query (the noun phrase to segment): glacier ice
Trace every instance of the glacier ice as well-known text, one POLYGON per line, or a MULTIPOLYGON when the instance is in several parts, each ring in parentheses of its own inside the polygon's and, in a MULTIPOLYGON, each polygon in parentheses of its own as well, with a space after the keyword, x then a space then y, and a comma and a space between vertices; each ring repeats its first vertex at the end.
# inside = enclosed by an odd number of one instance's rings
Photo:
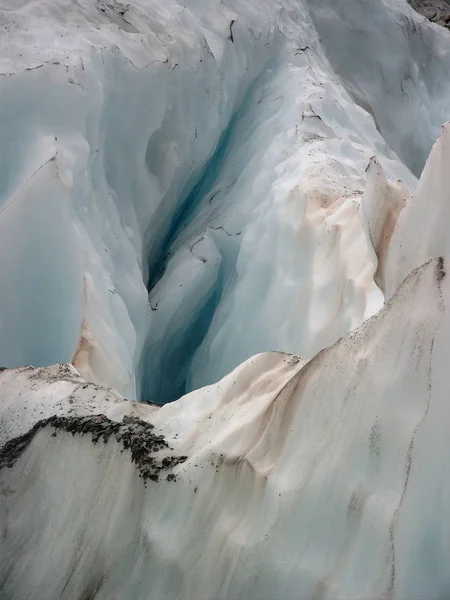
MULTIPOLYGON (((46 203, 38 211, 45 224, 37 228, 47 243, 30 240, 29 250, 14 261, 1 261, 2 288, 10 290, 2 302, 0 361, 3 366, 42 365, 71 360, 88 379, 111 386, 133 398, 145 398, 161 402, 218 379, 254 353, 269 350, 296 352, 308 357, 355 326, 381 305, 381 297, 373 283, 364 247, 355 211, 365 183, 365 166, 375 153, 389 176, 414 189, 417 180, 385 144, 369 114, 357 106, 329 64, 306 5, 297 2, 257 9, 253 6, 198 3, 183 7, 175 1, 163 8, 151 2, 127 4, 83 1, 83 12, 66 0, 35 10, 27 3, 4 20, 1 106, 5 117, 2 202, 9 212, 2 249, 15 246, 8 236, 27 238, 18 206, 42 203, 38 169, 51 158, 60 189, 62 218, 46 203), (33 248, 43 246, 57 263, 47 270, 47 258, 33 248), (43 272, 51 279, 43 287, 32 281, 43 272), (179 375, 174 378, 170 365, 180 361, 179 375), (322 207, 344 205, 328 216, 322 207), (55 231, 52 218, 68 220, 55 231), (309 281, 312 263, 319 282, 309 281), (187 283, 176 280, 181 268, 187 283), (258 311, 250 299, 256 294, 258 311), (41 31, 36 41, 30 31, 41 31)), ((437 108, 442 99, 438 91, 428 100, 437 108)), ((423 24, 417 14, 417 26, 426 31, 435 26, 423 24)))
POLYGON ((332 2, 328 0, 186 1, 47 0, 43 2, 0 0, 0 247, 0 598, 11 599, 293 599, 377 598, 423 600, 448 598, 447 451, 448 262, 447 231, 449 196, 450 125, 441 126, 450 116, 450 33, 414 11, 404 0, 332 2), (160 450, 148 446, 153 435, 160 440, 160 450))
POLYGON ((92 445, 89 433, 80 438, 47 426, 40 430, 10 468, 2 471, 2 485, 9 491, 2 496, 3 529, 0 567, 7 597, 53 598, 82 598, 89 594, 97 598, 312 598, 443 598, 448 594, 448 562, 446 458, 448 409, 445 364, 448 353, 448 305, 450 291, 442 259, 433 259, 412 273, 381 312, 308 362, 280 353, 258 354, 218 383, 194 392, 161 408, 125 401, 112 392, 88 383, 71 367, 7 370, 1 376, 5 399, 2 415, 15 438, 27 432, 31 424, 49 415, 90 415, 101 412, 115 422, 130 414, 151 422, 171 447, 170 454, 188 458, 172 470, 177 479, 142 484, 137 469, 116 440, 92 445))

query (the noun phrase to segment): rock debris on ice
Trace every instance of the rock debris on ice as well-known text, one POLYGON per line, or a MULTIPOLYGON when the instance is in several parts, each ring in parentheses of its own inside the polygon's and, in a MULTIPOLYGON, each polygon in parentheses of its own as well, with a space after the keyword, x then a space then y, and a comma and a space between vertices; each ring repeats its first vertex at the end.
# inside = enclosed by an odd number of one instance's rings
POLYGON ((425 17, 436 23, 445 27, 450 28, 450 3, 446 0, 409 0, 412 7, 425 17))
MULTIPOLYGON (((161 450, 171 449, 163 436, 154 433, 152 424, 135 417, 125 415, 120 423, 112 421, 102 414, 90 416, 54 416, 38 421, 31 430, 19 437, 10 439, 0 450, 0 469, 5 467, 11 468, 41 428, 50 427, 54 429, 53 437, 59 429, 73 435, 78 434, 82 435, 91 434, 94 445, 101 440, 106 444, 112 436, 118 443, 122 443, 124 450, 130 450, 132 460, 136 465, 142 478, 158 481, 162 471, 166 471, 183 462, 188 458, 184 456, 166 456, 157 460, 154 454, 161 450)), ((166 480, 175 480, 175 475, 168 472, 166 480)))

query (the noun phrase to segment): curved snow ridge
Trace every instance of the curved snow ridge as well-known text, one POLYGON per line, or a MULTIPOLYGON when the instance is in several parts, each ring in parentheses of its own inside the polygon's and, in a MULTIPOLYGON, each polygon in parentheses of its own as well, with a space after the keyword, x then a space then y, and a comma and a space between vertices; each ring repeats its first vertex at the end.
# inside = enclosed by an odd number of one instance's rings
POLYGON ((373 157, 367 169, 367 180, 362 200, 360 213, 368 235, 369 242, 373 249, 372 260, 377 266, 374 276, 374 280, 382 291, 386 293, 386 282, 385 265, 392 237, 401 212, 409 200, 409 194, 402 181, 393 182, 388 179, 377 159, 373 157))
POLYGON ((440 138, 434 144, 413 197, 405 209, 400 215, 389 246, 389 250, 386 262, 386 296, 390 297, 406 274, 418 265, 434 256, 443 256, 447 258, 450 254, 450 249, 445 229, 442 224, 448 222, 450 201, 450 176, 448 168, 450 157, 450 122, 442 126, 440 138))
POLYGON ((450 158, 450 122, 442 126, 441 134, 433 146, 416 189, 410 198, 402 183, 389 181, 381 167, 374 159, 369 166, 367 183, 361 205, 361 216, 374 252, 373 261, 377 265, 375 279, 388 300, 391 297, 407 274, 417 266, 436 256, 450 257, 446 229, 441 225, 449 220, 450 185, 448 166, 450 158))
MULTIPOLYGON (((382 311, 307 363, 294 356, 272 353, 255 356, 220 382, 158 409, 141 404, 96 398, 91 383, 69 392, 83 380, 72 371, 58 385, 55 368, 2 372, 2 414, 21 401, 24 416, 39 398, 51 398, 55 407, 75 408, 75 416, 89 404, 97 413, 108 405, 112 420, 121 421, 121 412, 134 407, 144 421, 150 421, 185 462, 173 468, 177 481, 149 481, 145 489, 128 457, 112 437, 104 444, 62 432, 53 437, 48 426, 40 431, 11 468, 0 472, 4 518, 0 567, 4 593, 12 597, 33 597, 37 600, 81 597, 89 593, 97 598, 204 598, 293 599, 350 597, 369 598, 440 598, 447 582, 448 546, 442 527, 449 499, 443 485, 446 459, 448 406, 445 381, 448 346, 450 287, 443 259, 433 259, 410 274, 382 311), (44 373, 54 371, 47 382, 44 373)), ((1 431, 12 430, 5 420, 1 431)))

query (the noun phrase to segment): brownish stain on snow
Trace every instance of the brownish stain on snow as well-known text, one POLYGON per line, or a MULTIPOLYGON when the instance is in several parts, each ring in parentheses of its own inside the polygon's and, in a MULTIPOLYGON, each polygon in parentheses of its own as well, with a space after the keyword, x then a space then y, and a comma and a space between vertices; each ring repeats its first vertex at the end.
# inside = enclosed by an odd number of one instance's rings
POLYGON ((389 245, 397 223, 399 215, 407 200, 402 204, 392 205, 387 209, 382 227, 381 234, 378 241, 373 247, 378 258, 378 265, 374 277, 375 283, 382 289, 384 289, 384 273, 389 245))

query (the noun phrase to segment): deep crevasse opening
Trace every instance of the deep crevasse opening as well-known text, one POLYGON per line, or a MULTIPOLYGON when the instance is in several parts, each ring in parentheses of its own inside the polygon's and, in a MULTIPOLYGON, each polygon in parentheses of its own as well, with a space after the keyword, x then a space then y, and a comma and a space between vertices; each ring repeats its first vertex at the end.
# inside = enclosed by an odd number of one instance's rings
MULTIPOLYGON (((330 76, 334 84, 334 69, 338 73, 346 91, 369 113, 381 137, 373 134, 359 114, 348 118, 345 127, 353 143, 356 137, 374 149, 392 179, 403 179, 411 191, 416 182, 394 153, 395 151, 418 176, 441 124, 448 117, 446 61, 430 60, 430 46, 446 48, 446 33, 442 30, 428 27, 412 10, 400 3, 388 7, 375 3, 369 7, 370 17, 359 20, 365 36, 353 26, 359 15, 358 10, 337 9, 328 12, 311 0, 308 5, 327 57, 334 68, 330 76), (383 53, 374 52, 374 45, 379 46, 379 29, 371 26, 372 21, 382 26, 388 47, 398 58, 395 64, 385 63, 383 53), (419 127, 410 128, 412 114, 417 116, 419 127), (336 23, 343 26, 336 32, 336 23)), ((226 205, 218 210, 220 223, 231 221, 236 239, 224 251, 230 254, 232 267, 219 271, 220 291, 213 284, 204 297, 205 313, 202 303, 194 304, 193 314, 198 316, 200 327, 188 328, 186 337, 175 335, 174 347, 169 336, 164 339, 168 354, 160 360, 168 365, 169 388, 177 378, 177 365, 184 365, 181 369, 184 393, 218 380, 254 353, 270 350, 297 352, 308 358, 354 326, 381 306, 381 298, 373 288, 363 300, 357 289, 346 308, 333 293, 333 288, 353 286, 354 273, 341 279, 334 272, 329 278, 329 288, 320 289, 306 311, 290 319, 281 334, 270 329, 283 328, 284 315, 276 314, 277 305, 271 298, 269 314, 260 320, 256 306, 265 300, 273 269, 283 269, 284 256, 274 268, 267 256, 261 281, 245 284, 244 277, 250 278, 248 271, 240 278, 245 266, 245 233, 252 227, 242 219, 236 223, 236 207, 231 208, 226 205), (244 290, 251 307, 239 305, 240 289, 244 290), (330 294, 330 305, 323 310, 324 297, 330 294), (184 346, 187 338, 183 357, 174 348, 184 346), (334 314, 330 307, 335 302, 339 308, 334 314), (297 320, 306 321, 306 326, 299 328, 297 320), (222 291, 227 282, 232 291, 222 291)), ((288 114, 289 96, 300 97, 302 92, 289 79, 282 59, 271 69, 260 87, 252 92, 257 99, 234 125, 236 139, 247 145, 247 156, 258 155, 260 140, 252 144, 252 136, 245 133, 245 119, 261 119, 257 127, 269 129, 261 105, 269 106, 281 100, 281 109, 273 111, 274 135, 295 126, 296 133, 303 124, 304 112, 299 118, 288 114), (272 82, 279 94, 270 94, 272 82)), ((319 108, 311 117, 331 127, 306 135, 305 143, 310 145, 307 160, 319 150, 314 142, 321 142, 320 137, 335 136, 336 124, 345 122, 335 105, 324 112, 326 120, 322 120, 320 97, 313 97, 319 108)), ((213 198, 231 181, 232 193, 239 197, 242 179, 245 187, 245 159, 234 175, 222 182, 213 159, 212 169, 214 181, 213 198)), ((211 190, 201 189, 195 192, 196 213, 190 215, 199 223, 190 227, 191 243, 196 246, 204 241, 205 223, 201 216, 201 197, 211 190)), ((308 269, 296 273, 296 284, 306 296, 315 283, 303 281, 308 269)), ((157 382, 164 378, 166 370, 150 367, 150 378, 157 382)), ((237 148, 232 144, 220 167, 226 168, 237 148)), ((295 58, 312 50, 305 45, 297 45, 294 54, 295 58)), ((157 384, 148 388, 148 397, 161 397, 157 384)), ((291 289, 285 296, 286 308, 296 298, 291 289)), ((258 257, 251 251, 252 268, 258 270, 258 257)), ((284 161, 272 154, 272 167, 284 161)), ((334 103, 346 105, 335 91, 334 103)), ((347 186, 354 173, 344 172, 347 186)), ((285 58, 290 67, 297 66, 290 56, 285 58)), ((257 169, 247 178, 257 182, 257 169)), ((298 253, 298 260, 308 262, 307 256, 298 253)), ((319 66, 308 57, 310 69, 319 66)), ((270 156, 271 145, 266 138, 266 150, 270 156)), ((151 366, 154 355, 150 352, 147 364, 151 366)), ((325 176, 320 186, 328 190, 325 176)), ((324 81, 315 80, 313 85, 323 86, 324 81)), ((350 195, 344 185, 343 197, 350 195)), ((310 247, 309 252, 316 255, 317 249, 310 247)), ((334 163, 325 166, 333 172, 334 163)), ((174 244, 176 253, 182 243, 174 244)), ((340 155, 338 161, 349 163, 340 155)), ((277 176, 270 183, 277 186, 277 176)), ((221 249, 219 260, 223 260, 224 253, 221 249)), ((279 296, 283 297, 283 280, 279 296)), ((319 262, 315 269, 323 268, 319 262)))
MULTIPOLYGON (((5 206, 1 222, 3 247, 14 248, 0 270, 3 293, 1 363, 6 366, 72 361, 89 378, 114 387, 127 395, 161 402, 218 379, 254 353, 277 349, 310 357, 378 310, 382 298, 373 283, 370 253, 357 213, 369 158, 376 153, 388 175, 414 189, 416 181, 378 132, 371 116, 352 102, 352 78, 339 67, 346 54, 329 34, 320 41, 313 26, 326 33, 326 22, 314 2, 258 7, 204 6, 201 19, 197 9, 180 10, 175 1, 167 12, 155 6, 145 14, 135 5, 128 7, 126 27, 118 16, 89 7, 81 42, 64 22, 49 20, 48 29, 69 38, 79 51, 69 54, 66 49, 20 48, 28 68, 0 81, 5 122, 2 202, 5 206), (337 77, 322 47, 342 78, 337 77), (27 239, 27 244, 14 244, 16 238, 27 239), (61 227, 52 227, 56 213, 61 227)), ((429 44, 441 49, 441 59, 433 62, 433 77, 426 80, 426 102, 411 92, 407 112, 419 111, 427 139, 435 135, 436 124, 429 115, 444 113, 446 45, 441 35, 414 16, 407 16, 415 26, 408 30, 401 18, 405 3, 397 1, 389 9, 380 3, 370 7, 400 48, 407 47, 414 27, 429 44)), ((367 95, 386 70, 393 81, 405 67, 415 88, 424 82, 419 50, 409 58, 403 51, 399 62, 375 60, 379 75, 359 79, 359 95, 367 95)), ((367 26, 366 36, 352 39, 357 74, 375 59, 364 50, 385 31, 367 26)), ((383 112, 379 99, 370 109, 384 136, 391 115, 401 108, 407 83, 390 93, 390 110, 383 112)), ((403 157, 405 126, 390 129, 389 144, 403 157)), ((416 167, 426 149, 411 158, 416 167)))
POLYGON ((450 124, 444 127, 418 182, 401 161, 417 164, 429 138, 419 147, 404 124, 417 118, 427 136, 450 107, 441 78, 420 98, 412 89, 422 84, 416 56, 391 51, 415 32, 434 49, 434 77, 445 75, 450 37, 410 12, 403 0, 320 4, 336 23, 331 33, 350 32, 347 74, 339 69, 341 46, 318 38, 306 8, 316 2, 215 3, 134 0, 125 10, 117 1, 57 0, 62 14, 25 25, 16 43, 39 31, 52 33, 51 57, 26 56, 28 68, 0 77, 0 110, 3 117, 0 189, 0 358, 8 364, 72 359, 84 376, 128 395, 161 402, 212 381, 221 380, 160 408, 127 401, 113 390, 88 382, 71 365, 1 370, 0 447, 2 524, 0 572, 3 596, 48 600, 52 598, 243 598, 247 600, 365 598, 445 598, 448 587, 449 537, 446 531, 450 406, 448 400, 449 317, 450 124), (80 20, 80 5, 89 15, 79 38, 59 22, 68 15, 80 20), (372 318, 383 302, 374 277, 391 300, 372 318), (374 93, 379 76, 387 110, 374 93), (280 352, 254 353, 269 349, 300 353, 311 361, 280 352), (350 76, 355 68, 361 85, 355 94, 350 76), (413 83, 400 79, 406 65, 413 83), (381 133, 391 124, 390 141, 381 133))
MULTIPOLYGON (((216 7, 214 25, 205 28, 192 13, 183 14, 187 31, 173 39, 158 33, 180 24, 175 2, 168 13, 157 8, 142 15, 135 6, 128 18, 137 22, 140 35, 131 36, 111 23, 99 7, 87 5, 87 21, 73 42, 80 45, 78 53, 67 54, 63 46, 52 61, 39 55, 49 51, 45 42, 46 29, 70 38, 74 33, 66 22, 60 23, 54 15, 27 15, 42 30, 43 47, 18 48, 33 67, 2 81, 2 107, 9 126, 2 138, 8 178, 3 179, 2 247, 8 248, 10 261, 3 260, 0 273, 3 288, 11 291, 3 295, 1 363, 6 366, 37 365, 71 360, 89 378, 136 397, 136 375, 150 312, 146 289, 148 257, 153 255, 182 193, 199 175, 251 80, 258 75, 268 53, 274 49, 275 28, 262 16, 263 29, 239 42, 239 23, 234 26, 236 40, 228 40, 233 13, 227 8, 216 7), (41 175, 45 186, 53 185, 53 196, 40 184, 41 175), (38 223, 29 206, 34 206, 43 224, 38 223), (27 128, 24 136, 22 114, 27 115, 27 128), (27 244, 14 244, 14 239, 27 239, 27 244), (30 217, 27 222, 21 218, 25 209, 30 217), (56 215, 60 230, 51 225, 56 215), (48 89, 52 90, 52 102, 48 103, 48 89), (38 287, 44 273, 46 282, 38 287), (27 90, 33 89, 33 102, 27 90), (40 246, 47 252, 35 252, 40 246)), ((67 6, 69 16, 76 8, 67 6)))
MULTIPOLYGON (((265 66, 262 72, 251 85, 221 136, 214 152, 205 165, 198 180, 182 201, 171 218, 167 233, 155 260, 151 261, 149 271, 149 300, 153 318, 149 330, 148 339, 141 358, 142 384, 141 397, 157 399, 160 404, 175 400, 188 391, 191 364, 195 354, 207 334, 225 288, 233 287, 236 279, 236 261, 239 250, 239 239, 243 232, 230 225, 230 231, 217 220, 228 207, 222 200, 224 191, 231 195, 238 179, 245 167, 245 163, 236 163, 233 154, 237 147, 245 143, 245 137, 248 132, 248 123, 255 122, 256 98, 261 96, 261 89, 272 70, 270 66, 265 66), (180 301, 176 306, 166 309, 166 305, 172 301, 172 296, 180 301), (231 162, 231 169, 226 166, 231 162)), ((276 65, 277 61, 271 60, 272 65, 276 65)))

